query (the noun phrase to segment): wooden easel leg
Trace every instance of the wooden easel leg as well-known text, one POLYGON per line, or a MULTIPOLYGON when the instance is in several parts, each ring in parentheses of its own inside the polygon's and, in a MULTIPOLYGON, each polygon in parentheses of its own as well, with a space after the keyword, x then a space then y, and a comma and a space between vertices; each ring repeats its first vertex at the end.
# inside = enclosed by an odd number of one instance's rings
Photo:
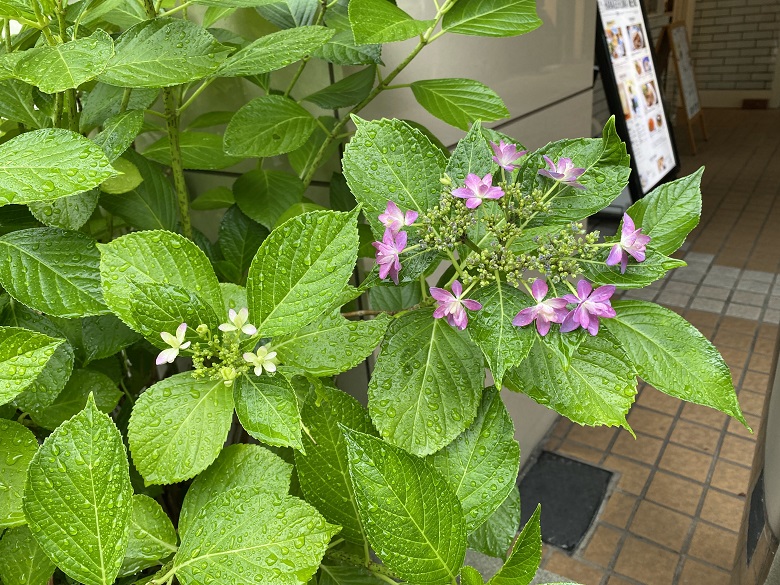
POLYGON ((697 155, 697 151, 693 129, 691 120, 687 119, 686 115, 687 123, 687 127, 689 139, 693 155, 697 155))
POLYGON ((703 111, 699 113, 699 115, 700 121, 702 133, 703 133, 704 140, 707 141, 708 139, 708 135, 705 122, 704 115, 703 111))

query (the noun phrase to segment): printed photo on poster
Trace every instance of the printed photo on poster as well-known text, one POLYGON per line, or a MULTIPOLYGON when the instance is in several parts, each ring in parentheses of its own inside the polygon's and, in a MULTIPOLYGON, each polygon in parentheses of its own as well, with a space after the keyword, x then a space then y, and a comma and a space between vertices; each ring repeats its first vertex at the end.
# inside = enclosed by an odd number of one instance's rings
POLYGON ((636 23, 638 24, 633 24, 627 27, 628 35, 633 53, 640 52, 646 48, 646 41, 642 23, 636 23))
POLYGON ((613 59, 621 59, 627 56, 627 50, 622 28, 613 23, 607 23, 607 28, 605 28, 605 33, 607 37, 611 53, 613 59))

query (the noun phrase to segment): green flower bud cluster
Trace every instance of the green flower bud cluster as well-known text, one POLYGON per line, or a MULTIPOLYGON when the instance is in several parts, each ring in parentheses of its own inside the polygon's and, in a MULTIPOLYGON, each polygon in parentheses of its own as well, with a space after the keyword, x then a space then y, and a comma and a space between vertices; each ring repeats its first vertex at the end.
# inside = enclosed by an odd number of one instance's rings
POLYGON ((422 224, 420 246, 443 252, 454 249, 456 245, 463 243, 470 228, 475 225, 477 220, 475 216, 465 205, 463 200, 454 198, 449 191, 443 191, 438 204, 419 217, 422 224))
POLYGON ((198 327, 197 332, 204 342, 197 342, 192 345, 193 358, 193 377, 197 379, 203 379, 222 380, 226 386, 231 386, 235 380, 243 374, 249 371, 249 365, 243 358, 238 336, 231 332, 227 333, 221 332, 212 335, 207 326, 203 325, 198 327))

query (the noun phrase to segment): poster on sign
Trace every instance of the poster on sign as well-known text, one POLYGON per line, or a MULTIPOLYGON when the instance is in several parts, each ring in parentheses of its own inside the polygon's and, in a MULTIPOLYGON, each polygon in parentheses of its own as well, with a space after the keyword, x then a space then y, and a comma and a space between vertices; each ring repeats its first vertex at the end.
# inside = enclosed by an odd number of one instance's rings
POLYGON ((665 109, 654 61, 653 49, 641 0, 598 0, 599 16, 597 36, 597 54, 606 94, 612 112, 616 117, 618 133, 627 144, 633 170, 630 182, 632 199, 639 199, 659 184, 673 178, 679 167, 679 160, 665 109))

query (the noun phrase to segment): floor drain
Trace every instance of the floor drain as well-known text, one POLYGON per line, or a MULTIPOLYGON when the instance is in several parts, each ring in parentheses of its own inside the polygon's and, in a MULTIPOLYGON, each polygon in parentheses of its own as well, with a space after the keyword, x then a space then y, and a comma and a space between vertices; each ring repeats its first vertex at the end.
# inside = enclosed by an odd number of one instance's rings
POLYGON ((612 472, 563 456, 543 451, 522 478, 519 485, 521 497, 522 520, 524 524, 540 502, 542 506, 541 519, 543 541, 569 552, 575 549, 586 534, 606 494, 612 476, 612 472))

